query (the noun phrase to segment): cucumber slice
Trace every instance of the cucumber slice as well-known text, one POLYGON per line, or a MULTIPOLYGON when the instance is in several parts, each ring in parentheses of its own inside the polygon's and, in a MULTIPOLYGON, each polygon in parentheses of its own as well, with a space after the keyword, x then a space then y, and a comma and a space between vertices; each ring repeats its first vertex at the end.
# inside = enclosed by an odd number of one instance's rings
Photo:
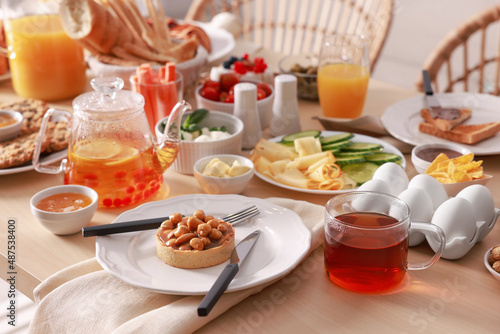
POLYGON ((342 171, 346 173, 349 177, 359 185, 360 185, 372 179, 374 173, 378 169, 379 165, 371 162, 362 162, 360 163, 350 164, 342 167, 342 171))
POLYGON ((339 134, 326 137, 321 138, 320 141, 320 142, 322 146, 345 141, 353 138, 354 136, 354 134, 350 133, 343 133, 339 134))
POLYGON ((334 156, 336 157, 338 153, 339 154, 341 151, 341 149, 339 148, 333 148, 335 149, 324 150, 326 149, 321 150, 324 152, 327 151, 331 151, 334 156))
POLYGON ((376 151, 380 150, 384 147, 380 144, 370 143, 355 142, 350 145, 344 148, 345 151, 376 151))
POLYGON ((354 156, 336 156, 336 163, 341 167, 351 164, 359 163, 367 161, 363 155, 356 155, 354 156))
POLYGON ((366 161, 372 162, 378 165, 381 165, 387 162, 393 162, 397 163, 401 161, 402 159, 401 157, 395 154, 384 152, 377 152, 366 157, 366 161))
POLYGON ((352 144, 353 143, 349 140, 347 140, 345 141, 337 142, 335 143, 323 146, 322 145, 322 149, 323 151, 330 150, 337 150, 342 149, 352 144))
POLYGON ((349 156, 366 155, 370 155, 376 153, 376 151, 354 151, 350 152, 350 151, 341 150, 341 151, 339 154, 340 156, 345 157, 349 156))
POLYGON ((305 130, 307 131, 302 131, 297 133, 289 134, 284 136, 281 141, 285 143, 293 143, 295 139, 306 137, 318 137, 321 135, 321 131, 317 130, 305 130))

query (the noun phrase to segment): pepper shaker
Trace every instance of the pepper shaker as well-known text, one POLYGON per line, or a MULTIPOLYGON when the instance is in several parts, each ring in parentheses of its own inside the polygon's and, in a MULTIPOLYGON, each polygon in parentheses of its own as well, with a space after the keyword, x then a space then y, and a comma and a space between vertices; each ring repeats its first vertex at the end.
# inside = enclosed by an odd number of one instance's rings
POLYGON ((262 131, 260 123, 260 118, 257 107, 257 92, 256 85, 251 83, 239 83, 234 86, 234 115, 242 120, 244 124, 242 147, 244 149, 253 149, 262 136, 262 131))
POLYGON ((301 131, 300 120, 298 111, 297 90, 297 79, 295 76, 287 74, 282 74, 275 77, 274 85, 275 95, 273 103, 272 116, 270 124, 270 132, 272 136, 278 136, 301 131))

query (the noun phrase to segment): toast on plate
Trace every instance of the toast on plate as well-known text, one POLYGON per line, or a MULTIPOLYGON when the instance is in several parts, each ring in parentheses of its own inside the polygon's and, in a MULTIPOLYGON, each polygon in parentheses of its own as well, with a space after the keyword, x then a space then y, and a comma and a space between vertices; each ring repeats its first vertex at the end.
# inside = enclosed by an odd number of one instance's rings
POLYGON ((452 141, 467 144, 473 144, 493 136, 500 131, 500 122, 485 123, 481 124, 465 125, 459 124, 452 129, 447 131, 443 131, 430 123, 422 122, 419 125, 419 131, 428 134, 452 141))
MULTIPOLYGON (((444 131, 448 131, 452 129, 458 125, 462 123, 471 117, 472 111, 469 109, 459 109, 460 113, 459 117, 452 119, 440 118, 441 115, 434 119, 431 115, 430 110, 425 108, 421 110, 420 114, 423 119, 428 123, 432 124, 438 129, 444 131)), ((444 110, 440 113, 446 113, 446 109, 442 109, 444 110)))

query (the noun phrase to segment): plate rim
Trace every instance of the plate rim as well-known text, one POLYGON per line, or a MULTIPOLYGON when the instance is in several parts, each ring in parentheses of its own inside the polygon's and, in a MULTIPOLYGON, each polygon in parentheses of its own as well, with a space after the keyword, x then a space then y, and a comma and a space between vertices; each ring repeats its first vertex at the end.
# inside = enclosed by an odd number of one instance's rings
MULTIPOLYGON (((230 200, 239 201, 247 201, 264 203, 269 208, 277 208, 285 211, 295 217, 296 228, 300 230, 302 238, 301 241, 302 247, 299 245, 293 245, 297 252, 293 260, 284 267, 278 267, 276 271, 271 275, 257 279, 254 278, 239 285, 232 285, 230 284, 226 292, 238 291, 259 285, 285 275, 293 270, 300 261, 305 258, 309 250, 312 237, 310 230, 304 224, 300 216, 293 211, 260 198, 256 198, 237 195, 218 195, 196 194, 178 196, 159 201, 149 202, 132 209, 124 212, 117 217, 112 223, 116 223, 124 220, 132 213, 141 213, 141 210, 146 210, 150 206, 167 206, 166 202, 170 201, 172 206, 177 203, 181 203, 186 200, 192 201, 196 201, 198 196, 209 200, 226 201, 230 200)), ((170 294, 195 295, 202 295, 207 293, 210 287, 203 289, 194 289, 190 290, 180 289, 168 289, 166 288, 158 289, 150 285, 138 282, 136 278, 127 278, 123 273, 119 273, 109 267, 107 262, 101 258, 101 252, 103 252, 103 246, 99 244, 101 240, 109 240, 109 236, 104 238, 100 237, 96 238, 96 259, 106 272, 126 283, 136 287, 142 288, 159 293, 170 294)), ((138 232, 131 232, 118 235, 122 238, 129 236, 128 241, 130 245, 134 240, 133 236, 138 232)), ((255 272, 257 272, 264 269, 274 262, 272 260, 255 272)), ((141 231, 138 233, 143 233, 152 232, 152 229, 148 231, 141 231)), ((175 270, 193 270, 191 269, 183 269, 175 268, 175 270)), ((224 266, 228 263, 227 261, 218 266, 224 266)), ((156 252, 150 256, 156 258, 156 252)), ((271 226, 272 231, 272 225, 264 225, 268 228, 271 226)), ((214 282, 217 277, 218 276, 214 276, 214 282)), ((196 270, 204 270, 202 269, 193 269, 196 270)), ((125 256, 129 262, 129 258, 125 256)))
MULTIPOLYGON (((255 175, 264 181, 279 187, 289 190, 312 194, 321 195, 335 195, 350 192, 355 190, 359 188, 340 190, 321 190, 298 188, 279 183, 267 177, 256 170, 255 171, 255 175)), ((393 150, 397 152, 402 158, 401 166, 406 170, 406 160, 403 153, 398 149, 394 146, 380 139, 373 137, 365 135, 352 132, 355 136, 351 139, 355 139, 358 136, 362 138, 361 140, 367 140, 363 138, 367 138, 375 143, 382 143, 393 150)), ((348 133, 348 131, 338 131, 322 130, 320 135, 324 136, 324 132, 328 136, 344 133, 348 133)), ((268 139, 272 141, 278 142, 284 135, 268 139)))
MULTIPOLYGON (((399 131, 396 121, 403 117, 408 120, 412 117, 420 112, 420 109, 424 107, 424 94, 398 101, 387 107, 381 117, 381 121, 384 127, 389 133, 389 134, 397 139, 414 146, 427 143, 443 142, 446 143, 454 143, 466 147, 478 156, 483 155, 495 155, 500 154, 500 149, 494 150, 483 150, 476 145, 470 145, 454 142, 437 137, 424 134, 423 135, 429 136, 427 140, 420 140, 411 134, 404 131, 399 131), (417 105, 418 110, 409 109, 405 108, 407 104, 413 104, 417 105)), ((478 103, 485 103, 484 101, 489 104, 497 102, 500 106, 500 98, 491 94, 464 92, 454 92, 450 93, 436 93, 435 95, 438 99, 441 98, 448 101, 461 98, 465 100, 463 107, 474 108, 474 100, 478 103)), ((487 111, 497 115, 499 113, 486 105, 487 111)), ((470 117, 473 119, 474 115, 470 117)), ((500 147, 500 144, 496 146, 500 147)))
MULTIPOLYGON (((67 157, 67 148, 50 154, 40 159, 40 162, 44 164, 51 164, 63 159, 67 157)), ((17 166, 12 167, 8 168, 0 169, 0 176, 4 175, 8 175, 18 173, 35 170, 32 162, 31 160, 29 165, 17 166)))

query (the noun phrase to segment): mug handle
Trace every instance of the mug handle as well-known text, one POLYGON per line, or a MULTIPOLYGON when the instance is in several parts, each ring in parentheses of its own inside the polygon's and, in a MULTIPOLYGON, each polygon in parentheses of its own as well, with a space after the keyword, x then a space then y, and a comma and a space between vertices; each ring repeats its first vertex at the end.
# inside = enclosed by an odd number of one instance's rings
POLYGON ((425 235, 430 234, 434 234, 435 239, 439 241, 439 247, 435 253, 433 257, 431 257, 428 261, 414 264, 408 264, 408 270, 422 270, 427 268, 434 264, 441 256, 444 250, 446 244, 446 240, 445 235, 441 228, 438 226, 430 223, 416 222, 411 221, 411 229, 424 233, 425 235))
POLYGON ((42 146, 44 137, 47 130, 48 122, 52 116, 59 116, 65 119, 69 126, 71 119, 71 113, 66 111, 53 109, 51 107, 45 114, 42 121, 38 137, 36 142, 32 160, 33 165, 36 171, 44 173, 57 174, 63 171, 66 165, 66 159, 63 159, 59 166, 43 165, 40 161, 40 155, 42 151, 42 146))

